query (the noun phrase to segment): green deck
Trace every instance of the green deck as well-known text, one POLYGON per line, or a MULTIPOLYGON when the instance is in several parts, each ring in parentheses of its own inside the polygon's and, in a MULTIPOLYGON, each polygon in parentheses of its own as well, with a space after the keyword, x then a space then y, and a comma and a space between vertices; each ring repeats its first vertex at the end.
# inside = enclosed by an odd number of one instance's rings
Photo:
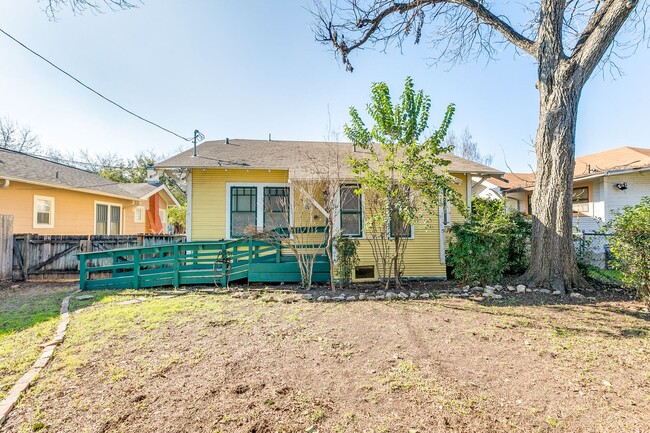
MULTIPOLYGON (((139 288, 206 284, 226 286, 225 264, 214 262, 227 256, 231 261, 228 282, 240 281, 278 283, 284 282, 297 283, 301 281, 301 276, 295 256, 289 254, 279 245, 247 238, 245 239, 181 243, 148 247, 129 248, 79 254, 80 270, 80 290, 139 288)), ((312 282, 325 282, 330 280, 330 265, 322 245, 307 245, 303 248, 316 248, 323 251, 316 257, 312 277, 312 282)))

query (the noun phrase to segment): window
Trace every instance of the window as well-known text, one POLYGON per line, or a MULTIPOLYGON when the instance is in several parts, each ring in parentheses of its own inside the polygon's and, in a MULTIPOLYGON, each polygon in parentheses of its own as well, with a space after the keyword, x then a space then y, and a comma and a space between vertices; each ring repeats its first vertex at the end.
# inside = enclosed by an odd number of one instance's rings
POLYGON ((264 218, 263 222, 264 226, 264 230, 270 230, 278 228, 285 228, 289 226, 290 192, 290 187, 264 187, 264 218))
POLYGON ((33 228, 54 228, 54 198, 34 195, 34 205, 33 228))
POLYGON ((166 231, 168 223, 167 209, 159 209, 158 214, 159 212, 159 217, 164 231, 166 231))
POLYGON ((391 215, 390 222, 390 236, 394 238, 397 234, 401 238, 407 238, 411 237, 412 233, 411 231, 412 227, 410 224, 408 224, 402 220, 397 212, 395 212, 391 215))
POLYGON ((442 213, 443 211, 442 218, 443 226, 449 226, 451 223, 451 205, 448 199, 447 198, 446 194, 443 193, 443 200, 442 213))
POLYGON ((230 238, 246 236, 246 228, 250 226, 257 226, 257 187, 231 187, 230 226, 230 238))
POLYGON ((359 187, 352 185, 345 185, 340 187, 341 229, 343 235, 360 237, 362 234, 362 195, 356 194, 355 190, 359 187))
POLYGON ((374 279, 375 277, 374 266, 370 265, 372 266, 359 266, 355 267, 355 278, 358 279, 374 279))
POLYGON ((144 223, 145 221, 145 207, 143 206, 136 206, 134 212, 134 222, 137 223, 144 223))
MULTIPOLYGON (((573 188, 572 198, 573 212, 589 212, 588 202, 589 204, 589 187, 585 186, 583 187, 579 187, 573 188)), ((532 194, 527 194, 528 206, 528 213, 532 215, 532 194)))
POLYGON ((581 187, 573 188, 572 201, 572 208, 573 212, 580 213, 585 213, 589 212, 589 188, 585 186, 586 187, 581 187))
POLYGON ((96 223, 95 234, 100 235, 119 235, 121 231, 121 206, 100 203, 96 203, 95 222, 96 223))

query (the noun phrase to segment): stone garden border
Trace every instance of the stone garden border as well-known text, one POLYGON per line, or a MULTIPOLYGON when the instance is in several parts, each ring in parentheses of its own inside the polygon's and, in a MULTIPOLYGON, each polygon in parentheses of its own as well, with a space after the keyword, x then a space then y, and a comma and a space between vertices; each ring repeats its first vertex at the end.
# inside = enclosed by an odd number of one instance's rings
MULTIPOLYGON (((424 291, 416 290, 394 291, 374 290, 364 293, 350 294, 340 293, 328 295, 323 294, 317 295, 310 293, 281 293, 253 291, 241 289, 235 289, 230 294, 232 298, 247 299, 259 299, 265 302, 278 302, 291 303, 299 301, 333 302, 352 301, 379 301, 445 298, 466 298, 480 296, 486 299, 498 300, 503 298, 505 294, 529 294, 536 293, 548 295, 561 296, 560 292, 546 289, 530 288, 520 284, 516 286, 495 284, 494 286, 487 285, 483 287, 479 286, 472 287, 468 286, 447 289, 440 291, 424 291)), ((576 300, 586 298, 581 293, 573 292, 569 296, 576 300)))
POLYGON ((15 406, 23 392, 29 387, 36 377, 45 367, 49 362, 53 355, 55 350, 65 337, 66 331, 70 320, 69 311, 69 304, 71 297, 80 292, 77 291, 67 296, 62 300, 60 313, 61 317, 54 339, 47 342, 42 345, 44 348, 39 357, 27 373, 24 374, 14 385, 10 390, 8 394, 0 403, 0 427, 4 422, 11 411, 15 406))

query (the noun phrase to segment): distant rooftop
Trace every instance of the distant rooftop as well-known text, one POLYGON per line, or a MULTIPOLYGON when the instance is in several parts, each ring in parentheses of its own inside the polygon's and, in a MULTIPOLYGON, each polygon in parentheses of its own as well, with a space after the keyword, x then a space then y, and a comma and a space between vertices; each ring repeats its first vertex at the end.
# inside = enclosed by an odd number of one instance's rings
MULTIPOLYGON (((576 158, 576 164, 574 172, 574 180, 578 180, 590 176, 595 176, 613 171, 643 169, 650 167, 650 149, 625 146, 576 158)), ((535 173, 507 173, 502 176, 502 179, 491 179, 490 183, 494 184, 503 189, 511 190, 521 188, 528 188, 534 186, 535 178, 535 173)))

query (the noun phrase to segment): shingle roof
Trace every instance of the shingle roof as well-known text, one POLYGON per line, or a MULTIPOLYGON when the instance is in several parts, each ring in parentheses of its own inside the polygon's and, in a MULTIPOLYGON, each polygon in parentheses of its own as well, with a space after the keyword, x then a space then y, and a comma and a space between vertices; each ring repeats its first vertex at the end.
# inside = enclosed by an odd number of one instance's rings
POLYGON ((51 161, 35 156, 0 148, 0 178, 6 178, 48 185, 61 188, 86 190, 100 194, 139 199, 145 194, 139 195, 139 191, 131 190, 122 184, 111 181, 91 172, 51 161))
MULTIPOLYGON (((646 148, 627 147, 627 146, 587 155, 576 158, 576 164, 574 172, 574 180, 578 180, 590 176, 598 176, 610 171, 642 169, 646 169, 650 167, 650 149, 646 148)), ((532 188, 534 185, 535 177, 535 173, 507 173, 502 176, 503 182, 495 179, 489 181, 503 189, 512 191, 521 188, 532 188)))
POLYGON ((489 182, 503 189, 512 189, 529 186, 534 184, 535 177, 533 173, 506 173, 499 179, 490 179, 489 182))
MULTIPOLYGON (((353 143, 334 143, 330 142, 261 140, 237 139, 229 139, 227 144, 226 140, 208 141, 197 146, 197 156, 193 158, 193 150, 190 149, 157 164, 155 168, 248 168, 289 170, 291 177, 297 177, 308 176, 313 169, 314 165, 329 159, 326 155, 340 155, 351 154, 362 157, 366 152, 360 149, 355 150, 353 143)), ((496 169, 446 153, 444 157, 452 162, 447 168, 451 173, 472 173, 497 176, 504 173, 496 169)), ((345 168, 340 175, 344 176, 351 175, 345 164, 345 168)))
POLYGON ((138 197, 143 197, 154 192, 160 188, 161 184, 143 183, 125 183, 118 186, 131 194, 138 197))
POLYGON ((631 147, 626 146, 576 158, 576 164, 574 177, 577 178, 598 173, 616 170, 642 168, 650 166, 650 149, 631 147))

